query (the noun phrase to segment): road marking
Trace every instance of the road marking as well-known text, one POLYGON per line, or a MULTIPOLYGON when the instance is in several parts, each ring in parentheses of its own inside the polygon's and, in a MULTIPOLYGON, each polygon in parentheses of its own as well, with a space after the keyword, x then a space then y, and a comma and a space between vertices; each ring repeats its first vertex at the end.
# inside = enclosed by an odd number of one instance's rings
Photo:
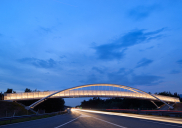
POLYGON ((107 121, 97 118, 93 117, 94 118, 101 121, 108 123, 121 128, 126 128, 128 127, 121 126, 107 121))
POLYGON ((104 122, 111 124, 115 126, 123 128, 128 128, 123 126, 122 126, 109 122, 95 117, 86 115, 85 114, 81 114, 80 118, 81 117, 84 116, 91 117, 104 122))
POLYGON ((85 115, 83 114, 79 117, 90 117, 92 116, 85 115))
POLYGON ((143 120, 139 120, 141 121, 154 123, 166 125, 178 127, 182 127, 182 126, 175 125, 162 123, 150 121, 143 120))
POLYGON ((91 116, 83 114, 79 117, 91 117, 104 122, 117 126, 117 127, 126 128, 126 127, 115 124, 101 119, 91 116))
POLYGON ((63 124, 56 127, 54 128, 58 128, 63 126, 67 124, 72 122, 77 119, 81 117, 80 116, 68 122, 63 124))

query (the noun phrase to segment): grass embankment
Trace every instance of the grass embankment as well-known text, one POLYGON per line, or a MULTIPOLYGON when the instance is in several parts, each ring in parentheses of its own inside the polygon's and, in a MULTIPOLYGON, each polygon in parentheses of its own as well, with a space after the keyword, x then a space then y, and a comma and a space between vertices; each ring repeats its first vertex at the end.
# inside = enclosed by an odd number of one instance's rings
MULTIPOLYGON (((27 111, 24 107, 20 105, 15 102, 0 101, 0 118, 5 117, 19 116, 26 115, 30 115, 34 114, 33 112, 29 111, 27 111)), ((3 125, 15 123, 28 121, 33 120, 44 118, 51 117, 57 115, 59 115, 57 114, 53 114, 49 115, 40 115, 33 117, 28 117, 19 119, 15 119, 11 120, 0 121, 0 125, 3 125)), ((63 114, 67 112, 65 111, 66 112, 62 112, 58 113, 61 114, 63 114)))
POLYGON ((0 118, 5 117, 17 116, 26 115, 34 114, 33 112, 29 111, 27 111, 24 107, 20 105, 15 102, 0 101, 0 118))
POLYGON ((174 110, 178 111, 182 111, 182 103, 176 103, 174 106, 174 110))
MULTIPOLYGON (((39 119, 46 118, 58 115, 56 114, 51 114, 53 115, 42 115, 34 117, 31 117, 19 119, 14 119, 10 121, 11 120, 1 121, 0 120, 0 125, 3 125, 16 123, 28 121, 35 120, 39 119)), ((67 113, 65 112, 61 112, 59 115, 62 114, 67 113)))

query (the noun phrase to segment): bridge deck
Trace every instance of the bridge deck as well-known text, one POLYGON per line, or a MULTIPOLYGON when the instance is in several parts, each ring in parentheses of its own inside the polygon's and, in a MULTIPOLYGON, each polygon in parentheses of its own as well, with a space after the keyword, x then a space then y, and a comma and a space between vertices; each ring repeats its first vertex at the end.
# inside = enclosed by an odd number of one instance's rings
MULTIPOLYGON (((112 91, 94 90, 95 91, 87 90, 73 90, 69 91, 64 91, 54 95, 50 98, 64 98, 81 97, 115 97, 128 98, 141 99, 154 100, 158 100, 153 97, 149 95, 142 93, 129 92, 121 91, 112 91)), ((6 93, 4 97, 4 100, 25 100, 40 99, 45 97, 57 91, 47 91, 45 92, 36 92, 18 93, 6 93)), ((156 95, 154 95, 158 98, 166 102, 180 102, 179 99, 180 98, 166 96, 156 95)))

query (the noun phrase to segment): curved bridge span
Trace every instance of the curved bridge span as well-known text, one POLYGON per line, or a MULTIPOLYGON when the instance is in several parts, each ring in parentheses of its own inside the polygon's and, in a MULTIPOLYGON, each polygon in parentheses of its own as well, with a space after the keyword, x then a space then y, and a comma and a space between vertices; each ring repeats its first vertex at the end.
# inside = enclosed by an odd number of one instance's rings
POLYGON ((60 91, 54 91, 38 92, 18 93, 9 94, 5 94, 4 100, 24 100, 41 99, 29 106, 29 108, 33 108, 40 103, 44 101, 48 98, 67 98, 86 97, 113 97, 126 98, 139 99, 143 99, 153 101, 160 101, 172 108, 173 107, 169 105, 165 102, 175 103, 176 102, 180 102, 179 99, 180 98, 171 97, 167 96, 155 95, 147 93, 141 90, 126 86, 121 85, 109 84, 89 84, 91 85, 87 85, 79 86, 75 87, 60 91))
MULTIPOLYGON (((73 90, 71 91, 64 91, 56 94, 50 97, 51 98, 70 98, 87 97, 111 97, 128 98, 138 99, 155 100, 153 101, 159 100, 150 95, 139 93, 132 92, 116 91, 102 91, 98 90, 93 91, 87 90, 73 90)), ((28 100, 37 99, 41 99, 50 95, 58 91, 48 91, 46 92, 38 92, 20 93, 8 94, 6 95, 4 100, 11 100, 15 101, 20 100, 28 100)), ((179 99, 177 98, 165 96, 157 95, 153 95, 160 99, 166 102, 179 102, 179 99)))

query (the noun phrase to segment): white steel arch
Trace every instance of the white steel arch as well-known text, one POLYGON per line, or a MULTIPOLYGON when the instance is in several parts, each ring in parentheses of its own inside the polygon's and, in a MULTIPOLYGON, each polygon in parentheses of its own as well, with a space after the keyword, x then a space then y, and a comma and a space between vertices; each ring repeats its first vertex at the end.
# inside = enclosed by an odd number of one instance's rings
POLYGON ((86 87, 99 86, 107 86, 120 88, 124 89, 129 90, 136 93, 143 93, 151 96, 167 105, 167 106, 172 109, 174 108, 162 100, 152 94, 150 94, 144 91, 134 88, 128 86, 113 84, 87 84, 89 85, 84 85, 78 86, 71 88, 59 91, 58 91, 47 96, 37 101, 29 106, 26 107, 26 109, 34 108, 36 106, 42 102, 46 101, 45 100, 58 93, 72 90, 86 87))

